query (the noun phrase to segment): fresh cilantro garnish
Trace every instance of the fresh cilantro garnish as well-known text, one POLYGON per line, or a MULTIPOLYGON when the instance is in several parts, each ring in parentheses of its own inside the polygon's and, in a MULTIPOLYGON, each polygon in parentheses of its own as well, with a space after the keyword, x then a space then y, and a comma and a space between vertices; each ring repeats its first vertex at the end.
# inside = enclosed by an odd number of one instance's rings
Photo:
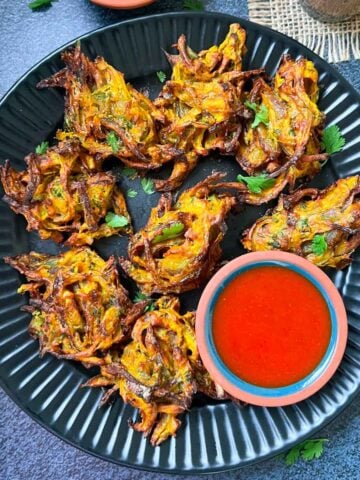
POLYGON ((262 191, 271 187, 275 184, 275 179, 269 177, 265 174, 261 174, 257 176, 251 176, 247 177, 239 174, 237 177, 237 181, 245 183, 248 187, 250 192, 256 194, 260 194, 262 191))
POLYGON ((331 125, 324 130, 322 136, 321 148, 328 154, 330 155, 337 152, 341 151, 345 144, 345 139, 342 135, 338 126, 336 125, 331 125))
POLYGON ((106 215, 105 220, 106 224, 110 227, 114 228, 118 228, 123 227, 129 224, 129 220, 124 216, 116 214, 113 212, 108 212, 106 215))
POLYGON ((314 254, 318 256, 323 255, 326 251, 328 246, 324 236, 323 234, 316 234, 313 239, 312 242, 312 250, 314 254))
POLYGON ((186 9, 196 11, 200 11, 204 10, 204 6, 202 1, 200 0, 185 0, 183 6, 186 9))
POLYGON ((151 179, 147 178, 142 178, 141 181, 141 185, 145 193, 149 195, 153 194, 155 192, 154 185, 153 181, 151 179))
POLYGON ((132 179, 136 177, 137 173, 136 169, 130 167, 126 167, 122 170, 122 174, 127 177, 131 179, 132 179))
POLYGON ((138 193, 137 191, 133 189, 129 189, 127 192, 127 197, 131 198, 135 198, 136 197, 138 193))
POLYGON ((164 83, 166 79, 166 75, 163 71, 160 71, 156 72, 158 78, 161 83, 164 83))
POLYGON ((152 244, 156 244, 169 239, 175 238, 182 233, 185 227, 183 223, 181 222, 176 222, 170 226, 163 229, 161 234, 155 236, 153 240, 152 239, 152 244))
POLYGON ((255 103, 247 101, 245 101, 244 104, 245 106, 254 111, 255 115, 254 119, 251 125, 251 128, 255 128, 261 123, 262 123, 266 126, 270 125, 269 124, 269 113, 268 108, 264 105, 258 105, 255 103))
POLYGON ((324 449, 324 443, 329 440, 322 438, 305 441, 302 443, 292 448, 285 456, 285 463, 290 466, 297 462, 300 458, 306 461, 310 461, 316 458, 320 458, 323 453, 324 449))
POLYGON ((45 154, 49 147, 49 142, 45 141, 43 142, 42 142, 38 145, 37 145, 35 150, 36 154, 42 155, 40 154, 45 154))
POLYGON ((53 1, 56 1, 54 0, 34 0, 28 4, 28 7, 33 10, 39 9, 39 8, 47 6, 51 6, 53 1))
POLYGON ((108 133, 106 138, 107 140, 108 145, 111 147, 113 153, 118 153, 121 144, 121 140, 118 137, 115 132, 112 131, 108 133))
POLYGON ((138 303, 144 300, 147 300, 149 297, 141 292, 142 291, 137 291, 139 292, 136 292, 133 302, 136 303, 138 303))
POLYGON ((146 296, 146 295, 139 291, 135 294, 135 296, 133 302, 136 303, 143 302, 141 301, 147 300, 152 302, 150 303, 145 307, 144 312, 152 311, 155 309, 155 305, 151 297, 146 296))

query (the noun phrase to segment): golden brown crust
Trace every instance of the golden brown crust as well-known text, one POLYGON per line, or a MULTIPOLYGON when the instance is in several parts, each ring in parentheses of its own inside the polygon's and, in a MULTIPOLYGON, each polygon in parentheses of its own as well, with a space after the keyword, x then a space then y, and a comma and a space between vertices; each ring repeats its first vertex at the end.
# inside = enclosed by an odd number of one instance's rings
POLYGON ((226 229, 225 218, 235 203, 235 198, 228 195, 220 195, 213 193, 217 182, 224 175, 215 173, 193 187, 183 192, 174 205, 169 194, 163 196, 156 208, 152 209, 148 223, 145 227, 130 238, 128 250, 129 261, 121 257, 120 262, 123 269, 138 285, 144 293, 181 293, 199 287, 210 277, 221 255, 220 243, 224 236, 226 229), (165 234, 170 231, 170 235, 165 234))
POLYGON ((190 407, 194 394, 198 391, 202 391, 217 399, 229 398, 211 379, 202 364, 197 347, 194 328, 195 318, 194 313, 187 313, 183 315, 179 314, 180 303, 176 297, 166 296, 156 301, 153 308, 136 321, 132 333, 132 340, 121 351, 113 349, 110 354, 111 359, 109 363, 101 367, 101 374, 89 380, 85 385, 93 387, 105 386, 110 388, 104 395, 103 402, 107 401, 112 394, 118 390, 123 400, 139 410, 141 421, 135 423, 130 420, 129 425, 149 437, 153 446, 158 445, 171 436, 175 436, 182 422, 176 417, 190 407))
POLYGON ((133 305, 120 283, 113 256, 106 262, 94 252, 87 248, 77 248, 55 256, 32 252, 12 258, 6 256, 5 261, 26 276, 29 283, 20 286, 19 293, 29 292, 30 298, 29 305, 26 309, 32 313, 33 317, 29 327, 29 333, 40 341, 40 354, 51 353, 57 357, 80 361, 88 365, 100 365, 105 362, 107 350, 113 345, 124 341, 130 333, 132 325, 142 313, 147 302, 143 302, 133 305))
POLYGON ((11 167, 9 160, 0 169, 0 177, 6 194, 4 199, 15 212, 24 215, 27 221, 29 231, 36 230, 42 239, 51 239, 57 242, 66 241, 67 245, 75 246, 92 243, 96 239, 113 235, 117 233, 128 233, 132 232, 130 216, 127 211, 125 200, 119 188, 115 185, 116 181, 115 176, 110 172, 98 172, 96 161, 81 148, 77 141, 71 140, 50 148, 43 155, 31 154, 26 157, 27 170, 18 172, 11 167), (105 218, 108 211, 124 217, 126 226, 115 228, 106 224, 105 218))
POLYGON ((277 207, 256 221, 251 228, 244 232, 242 243, 250 251, 270 250, 281 250, 295 253, 322 267, 343 268, 351 262, 351 254, 360 244, 360 203, 358 196, 360 189, 360 176, 354 176, 339 180, 324 190, 310 189, 297 190, 293 195, 281 195, 277 207), (314 238, 320 234, 325 242, 322 252, 317 252, 313 245, 314 238))

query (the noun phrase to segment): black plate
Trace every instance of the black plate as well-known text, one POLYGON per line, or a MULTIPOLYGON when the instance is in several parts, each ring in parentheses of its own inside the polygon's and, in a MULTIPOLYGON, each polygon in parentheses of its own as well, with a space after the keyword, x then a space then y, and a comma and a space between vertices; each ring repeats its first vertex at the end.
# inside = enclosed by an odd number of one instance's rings
MULTIPOLYGON (((360 256, 355 254, 353 264, 342 272, 328 272, 344 297, 349 317, 349 340, 344 359, 334 377, 320 392, 304 402, 284 408, 239 407, 229 402, 216 403, 196 398, 190 412, 182 416, 182 426, 176 436, 155 449, 138 433, 128 428, 128 418, 135 418, 135 411, 118 399, 110 406, 98 409, 101 390, 78 388, 92 373, 73 362, 59 361, 49 355, 40 360, 37 345, 27 334, 29 315, 19 310, 27 301, 15 293, 21 280, 16 271, 0 262, 0 384, 21 408, 42 425, 68 442, 88 452, 122 465, 165 472, 192 473, 221 471, 260 461, 283 451, 312 434, 336 416, 354 398, 360 387, 360 301, 358 295, 360 284, 360 256)), ((248 52, 245 58, 245 69, 263 67, 271 74, 275 72, 282 54, 287 51, 293 56, 304 55, 314 61, 319 72, 321 88, 320 108, 327 113, 327 123, 337 123, 345 136, 347 144, 341 153, 334 155, 313 184, 322 188, 338 178, 357 173, 360 156, 360 96, 332 67, 303 46, 279 33, 247 21, 226 15, 206 13, 175 13, 131 20, 82 36, 82 47, 89 56, 100 55, 123 72, 135 86, 148 89, 153 97, 161 87, 155 73, 160 70, 170 73, 162 48, 169 51, 181 33, 185 33, 191 46, 197 50, 219 43, 226 34, 230 23, 238 21, 247 31, 248 52)), ((35 85, 41 79, 47 77, 62 67, 60 56, 61 48, 33 68, 13 87, 0 104, 0 160, 10 158, 15 167, 24 168, 23 157, 43 140, 51 137, 61 124, 63 113, 63 95, 55 90, 37 91, 35 85)), ((0 255, 13 255, 33 249, 55 253, 59 250, 54 243, 40 241, 36 234, 26 232, 24 219, 12 213, 6 204, 0 202, 0 255)), ((242 253, 239 241, 240 231, 266 210, 267 206, 262 208, 249 208, 228 220, 229 230, 223 243, 224 258, 229 259, 242 253)), ((240 171, 233 159, 213 157, 202 161, 183 187, 192 185, 215 169, 226 170, 230 180, 240 171)), ((156 204, 159 194, 148 196, 143 193, 128 201, 136 230, 145 224, 151 205, 156 204)), ((95 243, 95 249, 102 255, 125 254, 127 239, 114 237, 95 243)), ((185 308, 195 307, 199 291, 183 297, 185 308)), ((130 185, 140 191, 138 182, 122 181, 124 189, 130 185)))

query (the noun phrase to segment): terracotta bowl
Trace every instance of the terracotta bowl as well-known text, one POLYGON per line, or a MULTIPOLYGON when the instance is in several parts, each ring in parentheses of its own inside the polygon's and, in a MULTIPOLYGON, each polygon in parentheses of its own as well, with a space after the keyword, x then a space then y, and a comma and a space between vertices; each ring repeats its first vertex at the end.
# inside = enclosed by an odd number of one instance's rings
POLYGON ((91 0, 91 2, 97 5, 108 8, 117 9, 134 9, 143 7, 151 4, 155 2, 155 0, 91 0))
POLYGON ((216 273, 205 288, 199 302, 196 317, 196 335, 199 351, 204 364, 214 380, 235 398, 251 404, 270 407, 277 406, 283 406, 301 401, 312 395, 324 386, 335 372, 341 361, 346 347, 348 328, 346 311, 341 297, 336 287, 325 273, 307 260, 293 254, 282 252, 256 252, 243 255, 229 262, 216 273), (213 339, 212 330, 212 315, 218 296, 227 284, 238 275, 250 268, 258 266, 272 266, 270 265, 282 266, 293 270, 302 275, 313 283, 322 295, 326 302, 329 310, 331 323, 331 332, 329 344, 325 354, 315 369, 303 379, 293 384, 277 388, 267 388, 254 385, 246 382, 234 374, 224 363, 217 352, 213 339))

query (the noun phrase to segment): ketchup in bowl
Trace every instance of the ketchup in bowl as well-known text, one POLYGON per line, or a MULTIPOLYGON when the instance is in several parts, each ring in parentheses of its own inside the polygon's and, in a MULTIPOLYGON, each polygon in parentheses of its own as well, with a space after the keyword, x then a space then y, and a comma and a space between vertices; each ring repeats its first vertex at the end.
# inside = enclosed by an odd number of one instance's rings
POLYGON ((322 359, 329 345, 331 329, 330 313, 325 299, 316 287, 302 275, 292 270, 279 266, 259 266, 243 272, 228 283, 218 297, 213 314, 213 336, 216 349, 223 362, 238 376, 246 382, 263 387, 281 387, 297 382, 312 372, 322 359))
POLYGON ((234 397, 248 403, 263 406, 283 406, 303 400, 318 391, 334 374, 344 354, 348 332, 346 311, 340 294, 331 280, 322 270, 305 259, 290 253, 274 251, 270 252, 254 252, 243 255, 229 262, 216 273, 206 286, 200 299, 196 315, 196 339, 203 363, 215 382, 234 397))

